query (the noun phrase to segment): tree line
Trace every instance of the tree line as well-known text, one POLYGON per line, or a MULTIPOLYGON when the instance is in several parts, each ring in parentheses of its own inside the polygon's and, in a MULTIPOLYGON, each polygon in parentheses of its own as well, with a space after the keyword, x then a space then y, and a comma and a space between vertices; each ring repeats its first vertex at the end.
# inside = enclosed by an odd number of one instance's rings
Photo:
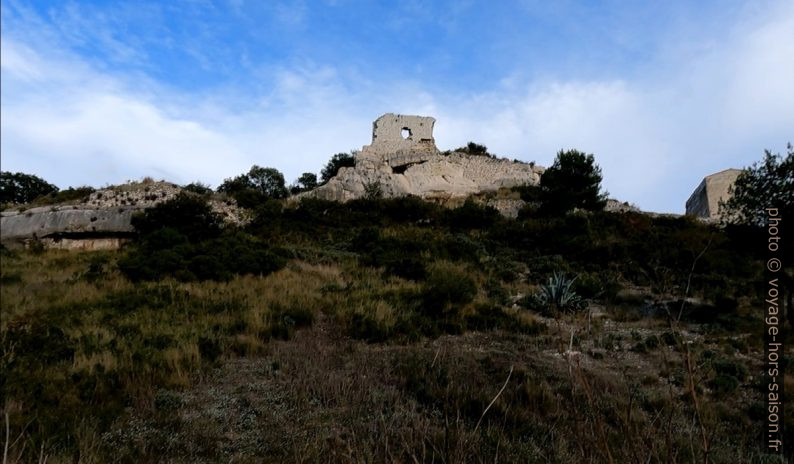
MULTIPOLYGON (((607 193, 601 188, 602 172, 593 155, 573 149, 558 152, 553 163, 543 174, 539 185, 520 189, 522 199, 528 203, 524 213, 546 215, 564 213, 575 209, 588 210, 601 210, 606 203, 607 193)), ((788 143, 785 156, 765 150, 763 159, 742 170, 731 190, 731 197, 719 205, 724 222, 743 224, 762 225, 766 207, 777 207, 783 217, 790 217, 794 203, 794 148, 788 143)), ((247 173, 225 179, 215 191, 232 196, 240 207, 253 209, 268 199, 281 199, 317 188, 336 176, 341 168, 355 166, 354 154, 339 152, 330 158, 318 176, 311 172, 302 173, 292 184, 287 185, 283 174, 276 168, 253 165, 247 173)), ((79 199, 95 190, 86 186, 61 190, 56 186, 35 175, 2 171, 0 175, 0 204, 5 207, 40 202, 47 204, 79 199)), ((213 193, 213 188, 198 181, 182 186, 185 190, 200 194, 213 193)), ((486 151, 486 147, 470 142, 466 152, 486 151)))

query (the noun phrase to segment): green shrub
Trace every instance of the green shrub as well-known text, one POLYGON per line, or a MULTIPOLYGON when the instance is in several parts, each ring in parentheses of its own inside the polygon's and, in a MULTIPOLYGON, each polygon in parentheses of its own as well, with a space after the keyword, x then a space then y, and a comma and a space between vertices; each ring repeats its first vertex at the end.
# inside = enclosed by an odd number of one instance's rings
POLYGON ((551 276, 556 272, 567 272, 569 269, 569 263, 560 255, 545 255, 543 256, 534 256, 526 260, 527 267, 529 272, 532 277, 547 277, 551 276))
POLYGON ((473 278, 467 273, 462 271, 459 267, 446 262, 439 262, 431 266, 423 289, 424 310, 426 314, 441 315, 458 312, 461 306, 472 301, 477 292, 477 286, 473 278))
POLYGON ((227 280, 234 274, 251 274, 266 275, 284 267, 286 261, 271 250, 266 244, 250 235, 236 230, 221 231, 220 220, 208 207, 205 200, 190 194, 181 194, 176 198, 148 210, 143 215, 136 218, 134 224, 140 235, 138 242, 119 260, 118 267, 132 281, 155 280, 171 276, 183 281, 202 280, 227 280))
POLYGON ((212 238, 220 235, 222 224, 220 216, 213 212, 205 199, 193 194, 182 192, 171 200, 161 203, 132 218, 132 224, 137 232, 143 237, 165 228, 171 228, 191 241, 195 241, 212 238))
POLYGON ((384 195, 382 183, 378 180, 370 182, 366 182, 364 185, 364 198, 370 200, 381 199, 384 195))
POLYGON ((719 374, 715 378, 710 381, 710 386, 713 391, 718 395, 725 395, 734 392, 738 387, 740 383, 738 379, 730 375, 719 374))
POLYGON ((415 256, 409 256, 400 258, 393 259, 386 262, 384 272, 387 275, 391 275, 403 278, 409 280, 420 281, 426 278, 427 273, 423 259, 415 256))
POLYGON ((600 296, 603 292, 603 288, 600 277, 597 273, 583 273, 578 275, 574 282, 573 289, 579 295, 584 298, 595 298, 600 296))
POLYGON ((198 347, 201 359, 213 363, 219 359, 223 352, 222 346, 220 342, 217 338, 210 336, 202 336, 204 335, 198 337, 198 347))
POLYGON ((72 187, 35 198, 31 203, 31 206, 41 206, 58 204, 66 202, 86 201, 91 193, 95 192, 95 188, 88 186, 83 186, 74 188, 72 187))
POLYGON ((207 195, 213 192, 212 188, 208 185, 198 181, 185 185, 181 188, 186 191, 200 195, 207 195))
POLYGON ((39 197, 53 193, 57 193, 59 189, 55 186, 36 176, 22 173, 13 173, 4 171, 0 173, 0 204, 10 203, 13 204, 23 204, 28 203, 39 197))
POLYGON ((444 238, 439 245, 440 250, 445 258, 454 261, 461 261, 478 262, 478 257, 486 252, 480 243, 465 233, 456 233, 449 237, 444 238))
POLYGON ((747 367, 743 364, 736 360, 723 359, 714 363, 713 367, 717 375, 731 376, 736 378, 741 381, 745 380, 749 373, 747 367))
POLYGON ((457 148, 451 151, 454 152, 459 152, 468 154, 474 156, 484 156, 488 157, 495 158, 495 155, 490 154, 486 146, 481 144, 469 141, 466 146, 457 148))
POLYGON ((383 267, 385 275, 392 275, 411 280, 423 280, 427 274, 421 253, 428 249, 428 245, 422 240, 408 237, 394 238, 387 238, 381 237, 378 231, 372 228, 364 228, 352 239, 352 247, 362 254, 362 264, 375 267, 383 267))
POLYGON ((493 226, 501 217, 500 213, 493 207, 479 204, 471 199, 467 199, 463 205, 457 208, 447 211, 446 218, 446 222, 451 229, 486 229, 493 226))
POLYGON ((594 161, 593 155, 573 150, 558 152, 553 164, 541 175, 540 212, 544 214, 553 215, 563 214, 575 208, 587 210, 602 210, 606 202, 606 194, 601 192, 600 184, 602 179, 601 169, 594 161))
POLYGON ((383 342, 389 339, 393 334, 391 329, 370 315, 359 313, 354 313, 350 318, 346 325, 347 333, 354 338, 364 340, 370 343, 383 342))
POLYGON ((333 155, 326 165, 321 171, 321 183, 324 184, 334 177, 342 167, 351 167, 355 166, 355 159, 352 154, 342 153, 338 153, 333 155))

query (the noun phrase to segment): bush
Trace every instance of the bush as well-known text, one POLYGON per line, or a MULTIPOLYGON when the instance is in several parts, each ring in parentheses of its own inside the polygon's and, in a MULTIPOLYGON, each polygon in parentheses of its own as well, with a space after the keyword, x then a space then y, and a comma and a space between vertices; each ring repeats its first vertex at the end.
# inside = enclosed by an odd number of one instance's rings
POLYGON ((781 217, 785 218, 790 217, 794 209, 794 162, 794 147, 789 142, 785 158, 779 154, 774 154, 769 150, 765 150, 763 161, 744 169, 739 175, 731 189, 732 195, 725 203, 721 201, 719 210, 724 221, 735 223, 757 225, 764 225, 767 215, 766 208, 777 208, 781 217))
POLYGON ((447 211, 446 223, 453 229, 486 229, 494 225, 501 217, 499 212, 494 207, 478 204, 471 199, 467 199, 463 205, 457 208, 447 211))
POLYGON ((274 168, 265 168, 255 165, 251 167, 248 173, 240 175, 234 178, 228 178, 217 188, 218 192, 226 193, 232 196, 241 207, 252 209, 267 199, 278 199, 285 198, 288 193, 283 174, 274 168))
POLYGON ((28 203, 41 196, 53 193, 57 193, 59 189, 55 186, 36 176, 18 172, 15 173, 5 172, 0 172, 0 203, 24 204, 28 203))
POLYGON ((597 273, 582 273, 574 280, 573 290, 579 295, 584 298, 595 298, 601 295, 603 288, 600 277, 597 273))
POLYGON ((717 375, 731 376, 736 378, 741 381, 745 380, 749 374, 747 367, 738 361, 734 360, 723 359, 714 363, 713 367, 717 375))
POLYGON ((382 238, 376 228, 364 228, 354 237, 351 244, 354 250, 362 254, 362 263, 368 266, 383 267, 385 275, 392 275, 411 280, 423 280, 427 274, 421 253, 429 248, 423 241, 409 238, 382 238))
POLYGON ((220 218, 212 212, 204 200, 192 194, 180 194, 175 198, 148 210, 134 219, 133 223, 140 234, 139 240, 118 263, 119 269, 132 281, 155 280, 170 276, 184 281, 201 280, 227 280, 234 274, 250 274, 267 275, 285 266, 285 260, 271 251, 264 243, 245 233, 234 230, 222 231, 220 218))
POLYGON ((162 229, 169 228, 193 242, 216 237, 221 233, 222 220, 219 215, 213 212, 205 199, 190 193, 180 192, 177 196, 170 200, 159 204, 134 217, 131 222, 137 232, 144 237, 162 229))
POLYGON ((553 164, 541 175, 540 212, 549 215, 558 215, 563 214, 575 208, 587 210, 602 210, 606 203, 606 193, 602 193, 600 184, 602 179, 601 169, 595 163, 593 155, 573 150, 558 152, 553 164))
POLYGON ((91 193, 95 191, 94 187, 86 186, 74 188, 70 187, 67 189, 49 193, 49 194, 38 197, 31 202, 31 206, 39 206, 59 204, 65 202, 86 201, 91 193))
POLYGON ((732 376, 728 375, 722 375, 720 374, 710 381, 710 386, 715 393, 719 395, 723 395, 728 394, 734 392, 738 388, 739 384, 739 380, 732 376))
POLYGON ((409 280, 419 281, 426 278, 427 272, 423 260, 417 257, 404 257, 391 260, 385 263, 385 274, 400 277, 409 280))
POLYGON ((389 339, 392 334, 391 329, 368 314, 354 313, 347 323, 347 334, 356 339, 364 340, 370 343, 383 342, 389 339))
POLYGON ((452 152, 459 152, 468 154, 474 156, 484 156, 488 157, 495 158, 495 156, 489 153, 487 147, 484 145, 469 141, 466 146, 457 148, 452 152))
POLYGON ((326 165, 321 171, 321 183, 324 184, 334 177, 342 167, 355 167, 355 159, 352 154, 342 153, 338 153, 333 155, 326 165))
POLYGON ((376 180, 377 181, 368 182, 364 184, 364 198, 369 200, 373 200, 382 198, 384 194, 382 185, 380 181, 376 180))
POLYGON ((213 363, 222 355, 223 349, 218 339, 213 337, 203 336, 199 336, 198 341, 198 345, 199 353, 202 359, 207 361, 213 363))
POLYGON ((205 195, 209 194, 213 192, 212 188, 208 185, 198 181, 185 185, 181 188, 186 191, 200 195, 205 195))
POLYGON ((303 192, 312 190, 318 186, 318 182, 317 175, 313 173, 307 172, 302 174, 293 184, 290 189, 290 193, 294 195, 303 192))
POLYGON ((425 313, 432 315, 442 315, 459 312, 462 306, 472 301, 477 293, 477 285, 470 275, 457 266, 447 262, 439 262, 431 266, 423 290, 423 302, 425 313))
POLYGON ((168 413, 177 411, 184 403, 178 393, 169 390, 161 389, 154 394, 154 405, 157 410, 168 413))

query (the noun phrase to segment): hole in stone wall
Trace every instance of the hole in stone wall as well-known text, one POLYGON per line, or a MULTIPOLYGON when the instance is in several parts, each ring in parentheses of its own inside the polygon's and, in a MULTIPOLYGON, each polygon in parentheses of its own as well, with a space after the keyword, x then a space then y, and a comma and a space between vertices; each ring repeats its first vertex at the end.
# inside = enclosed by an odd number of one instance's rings
POLYGON ((402 138, 405 139, 409 138, 412 134, 410 129, 406 127, 403 127, 401 131, 402 138))

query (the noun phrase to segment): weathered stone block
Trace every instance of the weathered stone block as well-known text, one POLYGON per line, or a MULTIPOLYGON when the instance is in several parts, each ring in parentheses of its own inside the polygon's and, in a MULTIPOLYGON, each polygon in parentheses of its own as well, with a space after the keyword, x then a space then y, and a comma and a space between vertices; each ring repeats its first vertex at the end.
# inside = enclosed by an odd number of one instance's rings
POLYGON ((730 189, 741 172, 739 169, 727 169, 705 177, 686 202, 686 214, 702 218, 713 219, 718 219, 720 214, 719 207, 719 202, 728 200, 731 196, 730 189))

